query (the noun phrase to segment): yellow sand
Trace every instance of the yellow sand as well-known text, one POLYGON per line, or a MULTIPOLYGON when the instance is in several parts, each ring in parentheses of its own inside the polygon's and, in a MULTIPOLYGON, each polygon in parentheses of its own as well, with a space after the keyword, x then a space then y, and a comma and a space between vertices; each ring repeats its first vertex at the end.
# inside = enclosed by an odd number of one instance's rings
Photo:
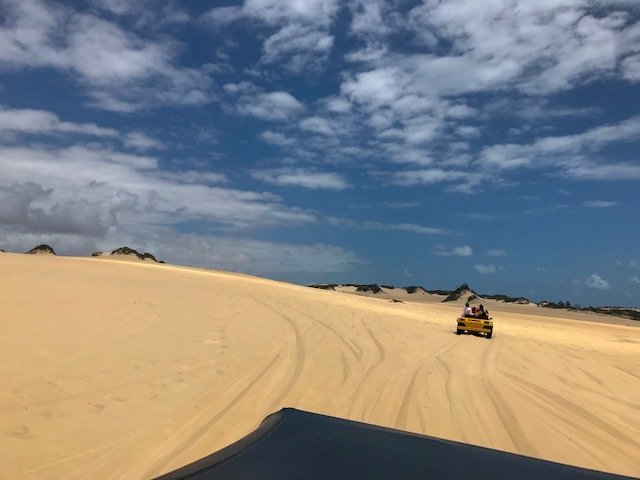
POLYGON ((247 276, 154 264, 0 253, 0 476, 4 478, 150 478, 216 451, 252 431, 266 415, 286 406, 412 431, 598 470, 640 476, 640 328, 593 316, 587 321, 564 319, 532 306, 489 306, 496 325, 493 340, 453 333, 460 306, 436 302, 400 303, 302 287, 247 276))

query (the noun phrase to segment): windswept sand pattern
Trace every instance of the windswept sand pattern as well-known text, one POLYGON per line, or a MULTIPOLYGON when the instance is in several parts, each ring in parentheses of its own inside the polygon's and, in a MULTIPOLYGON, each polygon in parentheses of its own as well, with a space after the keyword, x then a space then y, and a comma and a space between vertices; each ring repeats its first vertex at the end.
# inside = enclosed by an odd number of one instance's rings
POLYGON ((588 322, 536 315, 535 308, 490 306, 497 328, 493 340, 453 334, 459 305, 432 303, 399 303, 301 287, 246 276, 167 266, 58 257, 37 257, 2 254, 0 269, 12 273, 0 286, 0 379, 0 471, 9 478, 150 478, 216 451, 252 431, 269 413, 286 406, 412 431, 590 468, 634 476, 640 476, 640 327, 588 322))

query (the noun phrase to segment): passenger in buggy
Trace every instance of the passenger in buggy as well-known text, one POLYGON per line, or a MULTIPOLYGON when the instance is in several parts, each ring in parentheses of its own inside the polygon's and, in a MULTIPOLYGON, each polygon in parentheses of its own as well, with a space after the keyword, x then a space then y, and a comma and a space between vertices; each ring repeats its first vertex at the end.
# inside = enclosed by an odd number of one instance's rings
POLYGON ((489 319, 489 312, 485 310, 483 305, 481 304, 480 304, 477 311, 475 316, 480 319, 489 319))

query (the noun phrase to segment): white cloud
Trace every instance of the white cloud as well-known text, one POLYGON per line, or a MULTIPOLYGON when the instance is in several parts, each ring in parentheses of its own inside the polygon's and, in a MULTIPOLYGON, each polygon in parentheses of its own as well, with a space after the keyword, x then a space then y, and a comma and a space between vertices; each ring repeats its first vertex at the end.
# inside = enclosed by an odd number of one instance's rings
POLYGON ((458 171, 449 171, 441 169, 426 169, 422 170, 404 171, 394 173, 394 183, 401 185, 409 185, 432 184, 447 182, 469 181, 471 177, 469 173, 458 171))
POLYGON ((242 18, 242 9, 238 6, 225 6, 223 7, 218 7, 210 10, 202 16, 202 20, 213 27, 221 27, 239 20, 242 18))
MULTIPOLYGON (((344 74, 340 92, 354 107, 351 112, 360 123, 367 122, 373 129, 372 136, 386 143, 374 142, 370 151, 392 148, 395 154, 386 158, 401 163, 402 153, 414 147, 422 150, 423 158, 428 147, 446 144, 448 150, 453 151, 452 133, 464 139, 477 138, 483 131, 481 127, 462 122, 466 118, 486 121, 482 114, 525 116, 529 118, 575 115, 588 116, 598 112, 593 108, 578 109, 552 105, 541 96, 603 78, 620 77, 620 63, 634 48, 640 50, 640 36, 634 33, 633 16, 613 11, 616 7, 600 8, 585 0, 573 0, 540 4, 502 0, 485 4, 474 0, 436 1, 424 2, 407 13, 396 3, 362 0, 350 4, 353 15, 350 31, 359 46, 345 56, 352 65, 344 74), (479 113, 460 98, 479 91, 498 92, 508 105, 493 112, 486 109, 479 113), (412 53, 387 37, 388 32, 407 39, 412 34, 417 45, 428 45, 430 53, 412 53)), ((560 165, 569 176, 588 176, 565 165, 579 153, 591 153, 616 142, 634 140, 636 119, 588 132, 589 137, 565 136, 563 144, 543 143, 529 146, 501 145, 486 148, 478 163, 468 158, 467 163, 485 174, 491 172, 497 178, 496 167, 503 169, 553 165, 553 153, 566 153, 560 165)), ((421 182, 402 172, 400 181, 404 184, 417 184, 421 182)), ((625 165, 615 165, 609 178, 618 178, 625 165)), ((443 169, 448 160, 439 155, 436 167, 443 169)), ((434 183, 434 175, 428 174, 426 183, 434 183)))
POLYGON ((568 167, 565 173, 570 178, 578 180, 591 180, 614 181, 636 180, 640 179, 640 164, 622 163, 595 165, 591 163, 584 163, 577 165, 568 167))
POLYGON ((594 273, 590 277, 585 280, 585 285, 591 288, 600 289, 609 289, 610 287, 609 282, 603 279, 598 275, 594 273))
POLYGON ((346 113, 352 111, 352 103, 345 99, 340 97, 330 97, 324 100, 324 105, 327 110, 334 113, 346 113))
POLYGON ((387 24, 386 15, 390 7, 386 2, 379 0, 356 0, 349 3, 353 12, 352 21, 350 27, 351 32, 360 36, 369 36, 378 37, 390 34, 394 30, 387 24))
POLYGON ((353 101, 368 104, 374 107, 379 107, 383 105, 388 104, 402 95, 403 89, 401 84, 403 73, 400 69, 390 66, 356 74, 355 77, 343 83, 341 87, 342 92, 348 96, 353 101))
POLYGON ((450 231, 436 227, 429 227, 415 224, 403 223, 393 224, 395 223, 386 223, 370 221, 359 221, 337 217, 327 217, 327 220, 331 225, 341 227, 355 228, 369 230, 388 230, 403 231, 426 235, 446 235, 451 233, 450 231))
POLYGON ((578 180, 619 180, 640 178, 640 166, 630 163, 597 163, 585 157, 609 145, 640 140, 640 116, 634 116, 615 124, 608 124, 592 128, 582 133, 562 136, 543 137, 530 144, 501 144, 484 147, 479 156, 480 164, 487 169, 501 169, 505 170, 526 167, 560 167, 567 177, 578 180))
POLYGON ((244 83, 239 85, 229 84, 225 85, 225 89, 232 94, 237 94, 238 98, 234 100, 232 108, 240 114, 257 118, 262 120, 281 121, 289 120, 300 115, 305 109, 304 105, 289 93, 283 91, 265 92, 252 85, 244 83))
POLYGON ((261 20, 268 24, 277 25, 289 22, 299 22, 308 23, 325 26, 329 26, 332 20, 333 15, 337 12, 338 5, 337 1, 331 0, 245 0, 243 7, 244 14, 261 20))
POLYGON ((477 138, 481 136, 481 131, 478 127, 466 125, 467 126, 461 126, 456 129, 456 133, 460 136, 464 138, 477 138))
POLYGON ((640 284, 640 278, 638 276, 634 276, 629 279, 632 283, 640 284))
POLYGON ((622 62, 623 78, 630 81, 635 82, 640 81, 640 55, 634 55, 628 57, 622 62))
POLYGON ((278 132, 268 131, 264 131, 259 134, 260 138, 267 143, 279 146, 281 148, 293 146, 296 142, 295 139, 288 137, 284 134, 278 132))
POLYGON ((459 0, 454 2, 433 1, 425 3, 411 10, 407 24, 419 38, 425 31, 435 36, 440 44, 452 44, 450 56, 435 57, 414 55, 412 60, 424 75, 422 84, 443 92, 460 93, 512 85, 530 93, 546 93, 565 89, 575 84, 615 72, 617 64, 625 54, 638 46, 638 38, 633 35, 632 17, 618 12, 588 11, 592 6, 589 1, 573 0, 562 2, 524 2, 459 0))
POLYGON ((300 244, 268 242, 239 237, 227 237, 177 234, 173 232, 160 232, 150 240, 145 242, 145 249, 153 252, 160 258, 175 263, 193 265, 203 265, 225 270, 238 271, 260 275, 296 272, 331 273, 348 271, 359 265, 366 263, 354 253, 339 247, 323 244, 304 245, 300 244))
POLYGON ((45 243, 50 245, 60 254, 85 256, 95 251, 110 251, 118 247, 126 245, 141 251, 151 251, 158 259, 177 264, 209 267, 229 271, 236 271, 258 275, 273 275, 296 272, 331 273, 348 271, 366 262, 353 252, 336 246, 321 244, 310 245, 261 241, 248 238, 209 235, 181 234, 171 230, 154 226, 146 226, 144 231, 132 229, 127 231, 112 229, 103 237, 95 239, 72 233, 19 233, 10 228, 0 225, 0 246, 7 251, 16 252, 25 252, 37 245, 45 243))
POLYGON ((337 0, 246 0, 241 7, 222 7, 214 8, 204 14, 202 19, 217 29, 227 24, 245 19, 259 22, 275 31, 267 36, 263 44, 262 64, 276 64, 291 72, 301 74, 322 68, 333 45, 334 39, 329 30, 339 8, 337 0))
POLYGON ((387 208, 398 209, 414 208, 422 206, 421 205, 421 203, 416 201, 409 201, 405 202, 383 202, 379 204, 387 208))
POLYGON ((618 204, 618 202, 616 201, 594 200, 592 200, 583 202, 584 207, 597 208, 609 208, 614 206, 618 204))
POLYGON ((304 118, 300 123, 300 128, 304 130, 319 134, 331 136, 337 134, 330 122, 326 119, 322 117, 316 116, 304 118))
POLYGON ((118 15, 124 15, 138 12, 140 8, 146 2, 138 0, 92 0, 92 4, 97 7, 118 15))
POLYGON ((310 69, 318 69, 322 68, 333 45, 333 37, 326 32, 317 30, 315 26, 295 25, 287 25, 267 39, 264 43, 262 61, 267 64, 283 63, 286 69, 294 73, 305 73, 310 69))
POLYGON ((439 245, 436 250, 436 254, 442 256, 469 256, 473 255, 473 251, 471 247, 467 245, 456 247, 450 249, 444 248, 446 247, 439 245))
POLYGON ((476 264, 474 267, 475 270, 482 274, 489 274, 496 273, 497 269, 495 265, 493 264, 484 265, 480 264, 476 264))
POLYGON ((0 28, 0 69, 54 68, 70 74, 79 81, 96 106, 110 110, 128 112, 151 106, 166 105, 200 105, 212 101, 211 89, 212 83, 205 69, 180 67, 175 65, 178 51, 176 42, 169 40, 154 41, 124 30, 120 26, 89 13, 81 13, 66 6, 34 0, 27 2, 10 1, 3 4, 5 22, 0 28))
POLYGON ((164 143, 159 140, 153 138, 140 131, 134 131, 127 134, 124 144, 128 147, 133 148, 137 150, 142 151, 153 149, 161 149, 165 147, 164 143))
POLYGON ((507 252, 503 249, 493 249, 486 252, 486 255, 494 257, 499 257, 506 256, 507 254, 507 252))
POLYGON ((633 268, 640 268, 640 259, 633 259, 629 260, 629 266, 633 268))
MULTIPOLYGON (((171 225, 178 221, 197 220, 206 221, 230 228, 254 227, 259 225, 302 224, 316 221, 312 213, 284 206, 276 195, 210 186, 211 181, 224 181, 224 175, 203 171, 194 172, 184 171, 174 173, 158 169, 158 159, 149 156, 129 155, 107 149, 74 146, 67 148, 0 148, 0 157, 4 159, 0 166, 0 185, 7 187, 29 181, 52 193, 45 198, 39 199, 30 207, 48 212, 62 210, 71 202, 100 205, 121 192, 138 197, 137 207, 130 213, 130 224, 154 222, 160 225, 171 225)), ((85 209, 87 222, 91 223, 93 212, 89 209, 85 209)))
POLYGON ((113 129, 101 127, 93 123, 78 123, 61 121, 58 116, 51 112, 42 110, 26 109, 8 109, 0 107, 0 135, 8 133, 13 134, 55 134, 64 133, 81 134, 100 137, 114 137, 118 135, 118 131, 113 129))
POLYGON ((251 173, 254 177, 269 183, 282 186, 296 186, 311 189, 318 189, 341 190, 348 188, 349 184, 340 174, 332 172, 323 172, 311 169, 295 168, 279 168, 281 169, 261 170, 253 170, 251 173))
POLYGON ((97 199, 67 199, 45 206, 54 189, 45 189, 34 183, 24 183, 0 188, 0 198, 3 204, 0 214, 0 225, 5 227, 10 226, 13 231, 26 233, 73 234, 89 237, 101 237, 117 224, 119 215, 133 212, 138 205, 140 198, 136 195, 122 191, 115 192, 109 197, 97 199))

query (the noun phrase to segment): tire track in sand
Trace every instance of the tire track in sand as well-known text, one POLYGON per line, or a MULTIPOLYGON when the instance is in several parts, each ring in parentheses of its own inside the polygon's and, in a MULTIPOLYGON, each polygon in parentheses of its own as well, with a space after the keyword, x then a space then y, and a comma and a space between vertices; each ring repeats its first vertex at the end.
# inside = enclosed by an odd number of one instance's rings
MULTIPOLYGON (((376 348, 377 356, 376 360, 363 372, 362 376, 350 398, 350 402, 351 404, 348 411, 348 415, 352 417, 356 406, 356 402, 369 378, 377 367, 383 363, 386 357, 386 353, 383 345, 375 336, 371 330, 367 326, 363 319, 360 319, 362 325, 376 348)), ((379 397, 379 391, 370 409, 371 411, 374 407, 379 397)))
POLYGON ((493 340, 484 350, 481 361, 482 371, 487 373, 481 376, 483 389, 484 389, 502 426, 503 430, 507 435, 511 443, 518 452, 533 456, 539 455, 538 449, 528 439, 527 435, 522 429, 521 423, 516 412, 505 399, 503 395, 496 386, 494 379, 496 375, 496 366, 501 364, 499 359, 503 345, 502 341, 498 338, 493 340))
MULTIPOLYGON (((421 363, 415 370, 412 376, 403 396, 394 425, 398 428, 406 429, 408 414, 409 406, 414 395, 415 385, 417 375, 420 370, 423 366, 421 363)), ((421 427, 422 425, 422 418, 420 418, 421 427)))
MULTIPOLYGON (((195 424, 201 424, 186 439, 181 441, 169 451, 163 454, 161 458, 152 464, 144 473, 143 477, 156 477, 162 470, 172 459, 185 450, 203 436, 207 432, 223 417, 244 398, 247 394, 267 373, 275 364, 282 354, 280 350, 263 369, 254 377, 222 408, 210 418, 204 422, 200 422, 201 413, 197 414, 188 422, 171 436, 171 438, 178 438, 183 432, 188 431, 191 426, 195 424)), ((162 453, 156 452, 153 456, 156 458, 162 453)), ((166 443, 172 444, 168 440, 166 443)))
POLYGON ((349 339, 343 335, 339 333, 336 329, 320 320, 309 315, 305 312, 289 305, 287 307, 288 310, 295 310, 297 314, 298 314, 306 318, 312 322, 319 325, 333 333, 338 340, 352 353, 355 358, 360 358, 362 354, 362 350, 359 345, 355 344, 349 339))
POLYGON ((630 437, 623 432, 615 428, 609 423, 602 419, 597 415, 564 397, 530 381, 516 375, 510 373, 504 372, 506 376, 527 389, 530 393, 551 404, 578 415, 604 433, 609 435, 622 442, 632 445, 637 441, 630 437))
POLYGON ((295 350, 294 370, 289 380, 269 407, 269 411, 272 411, 279 406, 286 396, 291 390, 300 377, 302 372, 305 360, 305 356, 303 340, 300 330, 295 320, 279 309, 251 295, 247 295, 255 302, 261 305, 281 318, 287 323, 293 332, 294 336, 295 350))
POLYGON ((298 326, 293 319, 281 313, 282 317, 289 325, 294 332, 295 344, 295 364, 294 371, 289 380, 280 393, 270 406, 269 410, 272 411, 279 406, 286 396, 292 389, 295 384, 298 380, 302 372, 305 359, 304 347, 302 337, 298 326))

